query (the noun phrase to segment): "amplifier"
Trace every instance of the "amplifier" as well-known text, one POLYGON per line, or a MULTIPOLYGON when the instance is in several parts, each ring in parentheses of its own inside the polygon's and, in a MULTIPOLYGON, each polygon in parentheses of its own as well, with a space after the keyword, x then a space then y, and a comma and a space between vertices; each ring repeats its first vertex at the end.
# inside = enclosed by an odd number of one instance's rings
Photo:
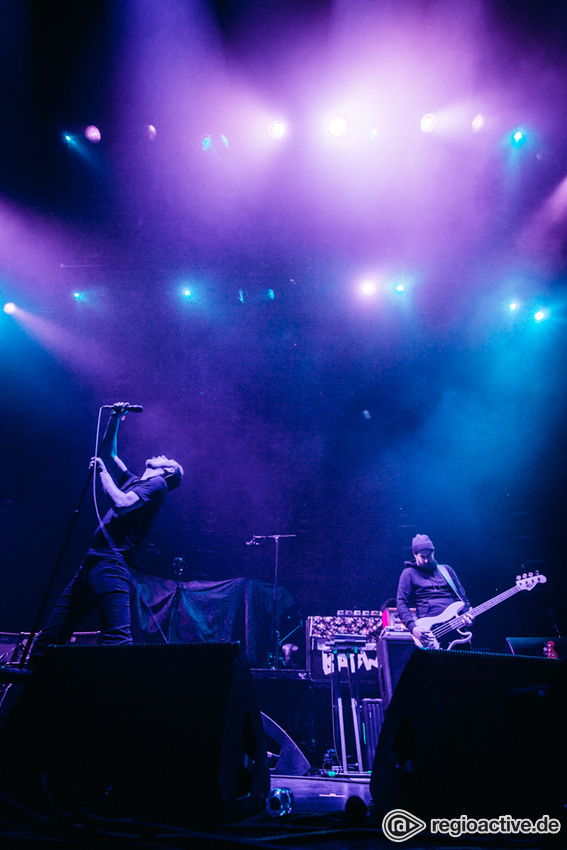
POLYGON ((334 659, 337 659, 340 679, 346 681, 348 677, 348 670, 353 675, 358 667, 359 681, 377 683, 377 676, 376 640, 382 629, 382 619, 379 611, 339 611, 336 616, 311 616, 306 619, 306 654, 308 667, 312 681, 331 681, 334 669, 334 659), (356 650, 347 648, 356 646, 356 650))
MULTIPOLYGON (((71 637, 69 643, 81 645, 97 645, 100 631, 94 631, 92 632, 75 632, 71 637)), ((11 657, 5 660, 16 662, 20 660, 24 646, 28 641, 30 632, 22 632, 12 636, 17 640, 15 640, 11 657)), ((1 649, 1 637, 0 635, 0 651, 1 649)))
POLYGON ((306 622, 307 649, 310 649, 310 640, 316 638, 332 639, 337 635, 360 635, 368 638, 370 642, 375 642, 382 629, 382 619, 379 611, 338 611, 336 616, 315 616, 307 617, 306 622))
POLYGON ((410 632, 405 629, 394 634, 383 633, 377 645, 377 655, 380 691, 384 711, 387 709, 401 674, 408 660, 416 649, 416 645, 410 632))
POLYGON ((348 681, 349 673, 353 677, 358 668, 359 682, 371 682, 378 685, 378 665, 376 651, 376 642, 368 643, 364 642, 356 646, 356 650, 336 648, 329 640, 315 639, 314 645, 309 654, 310 676, 313 681, 331 681, 334 670, 335 659, 337 660, 339 676, 341 681, 348 681))
POLYGON ((0 633, 0 664, 4 663, 8 663, 12 661, 16 649, 21 642, 21 637, 20 633, 0 633))
MULTIPOLYGON (((401 621, 397 612, 397 608, 393 607, 384 608, 382 615, 382 623, 384 631, 393 633, 400 632, 406 632, 407 630, 401 621)), ((416 620, 417 618, 416 609, 410 607, 410 611, 416 620)))

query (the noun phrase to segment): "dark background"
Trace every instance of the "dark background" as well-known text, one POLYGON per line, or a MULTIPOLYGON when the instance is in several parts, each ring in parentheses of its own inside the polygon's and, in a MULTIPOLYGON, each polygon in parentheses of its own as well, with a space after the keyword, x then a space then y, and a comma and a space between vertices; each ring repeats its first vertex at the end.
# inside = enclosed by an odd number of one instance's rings
MULTIPOLYGON (((275 542, 246 547, 252 535, 295 534, 280 542, 279 580, 294 596, 300 614, 332 614, 343 608, 378 609, 394 592, 414 534, 427 532, 436 544, 438 560, 454 565, 475 605, 512 586, 518 573, 539 568, 549 581, 478 619, 475 646, 501 651, 505 636, 549 635, 567 629, 563 553, 565 498, 565 338, 567 178, 567 13, 563 2, 346 2, 226 2, 9 0, 0 4, 0 298, 17 303, 19 313, 0 316, 2 581, 0 630, 29 630, 76 506, 95 450, 98 406, 124 400, 145 406, 143 415, 128 415, 120 435, 120 455, 136 470, 152 454, 169 453, 186 467, 184 486, 170 497, 141 556, 142 571, 171 579, 176 555, 187 560, 185 578, 219 579, 240 576, 273 580, 275 542), (335 112, 348 117, 349 135, 333 141, 324 128, 335 112), (266 131, 276 117, 286 121, 289 132, 277 143, 266 131), (418 124, 426 111, 438 115, 437 132, 423 135, 418 124), (100 144, 88 143, 81 131, 90 123, 101 129, 100 144), (359 284, 369 278, 378 282, 376 297, 362 298, 359 284), (481 111, 486 117, 482 132, 471 133, 471 119, 481 111), (527 143, 514 149, 510 133, 524 128, 527 143), (538 306, 550 311, 546 322, 532 321, 538 306)), ((70 578, 86 548, 96 517, 88 494, 55 589, 70 578)))

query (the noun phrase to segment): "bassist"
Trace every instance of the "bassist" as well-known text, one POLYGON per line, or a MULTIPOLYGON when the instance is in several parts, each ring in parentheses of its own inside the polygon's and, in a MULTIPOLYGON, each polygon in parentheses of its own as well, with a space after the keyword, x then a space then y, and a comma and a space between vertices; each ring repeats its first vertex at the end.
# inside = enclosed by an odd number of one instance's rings
MULTIPOLYGON (((416 643, 424 647, 435 647, 434 636, 430 631, 417 624, 416 620, 441 614, 453 603, 458 602, 462 603, 462 614, 472 608, 465 592, 454 570, 449 565, 438 565, 434 557, 434 546, 428 535, 418 534, 412 539, 412 550, 415 560, 405 562, 404 569, 400 577, 397 595, 397 611, 402 622, 412 634, 416 643), (415 615, 411 612, 410 608, 417 610, 415 615)), ((461 644, 461 648, 470 648, 470 640, 461 644)), ((465 623, 469 626, 472 622, 472 617, 465 617, 465 623)))

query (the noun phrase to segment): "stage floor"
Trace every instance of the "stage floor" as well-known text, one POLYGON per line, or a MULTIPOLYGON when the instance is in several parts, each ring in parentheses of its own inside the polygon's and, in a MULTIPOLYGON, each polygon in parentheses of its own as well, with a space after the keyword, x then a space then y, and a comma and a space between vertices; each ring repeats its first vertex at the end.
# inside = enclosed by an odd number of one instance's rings
POLYGON ((229 825, 213 824, 194 828, 125 820, 102 820, 71 818, 63 813, 60 817, 40 817, 0 794, 0 847, 4 850, 22 850, 44 843, 50 848, 69 848, 73 850, 90 850, 94 848, 122 848, 133 847, 145 850, 184 850, 188 848, 232 848, 253 847, 284 850, 308 850, 313 847, 328 850, 393 850, 395 846, 409 850, 489 850, 534 850, 564 847, 564 841, 496 836, 474 838, 470 835, 458 838, 433 836, 425 830, 407 840, 392 840, 385 835, 382 825, 383 815, 374 812, 371 800, 369 775, 350 774, 336 777, 313 775, 303 777, 271 775, 271 789, 288 789, 293 796, 292 810, 287 814, 274 817, 266 810, 254 816, 229 825))

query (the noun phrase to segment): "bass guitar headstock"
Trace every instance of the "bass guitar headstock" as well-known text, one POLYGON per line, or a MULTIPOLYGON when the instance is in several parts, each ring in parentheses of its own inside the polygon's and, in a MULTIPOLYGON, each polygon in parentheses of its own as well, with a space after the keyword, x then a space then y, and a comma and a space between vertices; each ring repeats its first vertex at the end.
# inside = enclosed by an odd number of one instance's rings
POLYGON ((516 585, 519 590, 531 590, 539 583, 546 583, 547 580, 545 576, 536 571, 535 573, 525 573, 516 577, 516 585))

